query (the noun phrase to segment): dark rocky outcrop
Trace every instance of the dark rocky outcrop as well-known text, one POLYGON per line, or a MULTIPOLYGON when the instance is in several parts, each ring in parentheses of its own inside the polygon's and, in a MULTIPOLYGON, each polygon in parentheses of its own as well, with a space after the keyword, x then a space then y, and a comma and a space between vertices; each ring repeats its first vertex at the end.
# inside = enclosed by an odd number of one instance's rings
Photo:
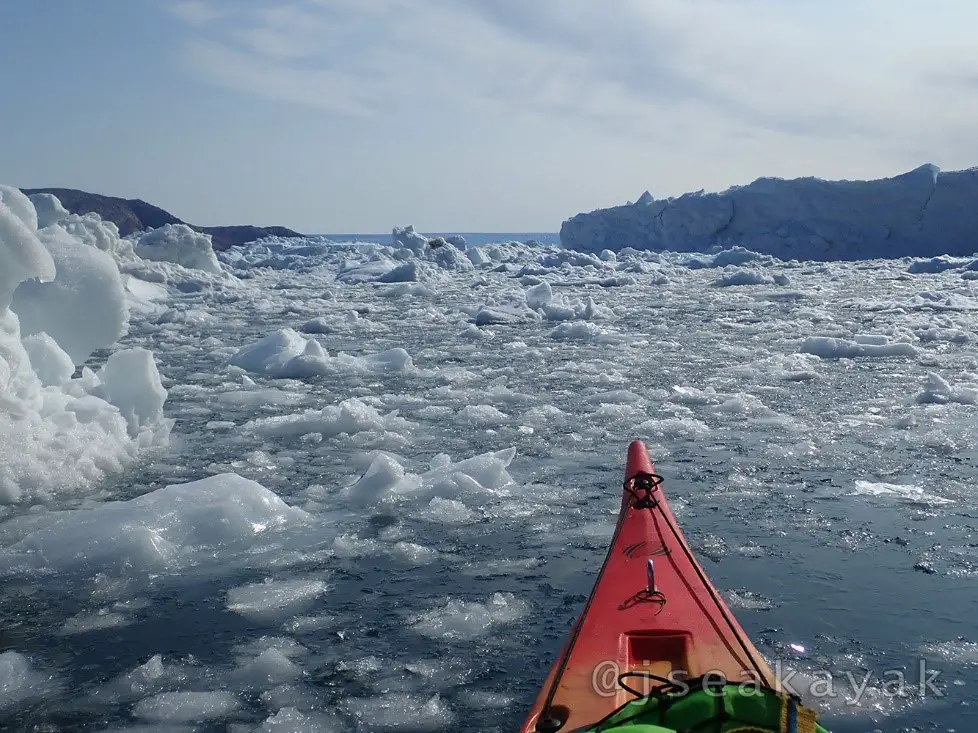
POLYGON ((300 237, 304 235, 284 227, 260 227, 247 225, 204 227, 185 222, 166 211, 139 199, 125 199, 66 188, 39 188, 35 189, 21 189, 25 194, 50 193, 57 197, 65 208, 73 214, 97 213, 103 220, 112 221, 117 225, 122 236, 145 230, 158 228, 168 224, 185 224, 197 231, 211 235, 214 249, 218 251, 245 244, 270 236, 289 237, 300 237))

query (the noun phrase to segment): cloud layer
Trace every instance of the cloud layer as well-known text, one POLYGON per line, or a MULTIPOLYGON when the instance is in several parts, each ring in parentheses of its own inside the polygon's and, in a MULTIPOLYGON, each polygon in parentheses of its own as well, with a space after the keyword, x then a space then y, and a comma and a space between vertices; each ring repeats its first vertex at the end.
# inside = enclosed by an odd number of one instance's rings
POLYGON ((978 76, 978 49, 965 30, 978 20, 978 9, 971 3, 947 2, 923 16, 907 3, 889 1, 790 3, 770 0, 537 0, 307 0, 288 5, 178 3, 173 9, 189 23, 183 58, 205 79, 238 91, 353 115, 383 115, 396 104, 486 107, 498 114, 537 113, 558 120, 598 124, 613 134, 652 128, 667 136, 772 133, 806 137, 861 137, 878 144, 881 133, 895 145, 912 142, 929 131, 958 135, 978 119, 978 97, 970 93, 978 76), (919 29, 922 20, 941 32, 928 35, 919 29))

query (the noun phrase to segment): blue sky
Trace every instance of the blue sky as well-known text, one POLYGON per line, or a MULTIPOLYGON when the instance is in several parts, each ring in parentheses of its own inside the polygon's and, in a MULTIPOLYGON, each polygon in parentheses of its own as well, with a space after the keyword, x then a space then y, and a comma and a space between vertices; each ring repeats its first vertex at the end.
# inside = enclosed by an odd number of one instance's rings
POLYGON ((894 175, 929 161, 947 170, 978 165, 978 45, 973 42, 978 6, 973 0, 565 0, 192 0, 9 0, 0 11, 0 181, 25 187, 64 186, 150 201, 195 224, 281 224, 306 232, 382 232, 411 223, 422 231, 556 231, 563 220, 581 211, 632 201, 648 188, 658 198, 697 189, 718 190, 762 176, 864 178, 894 175))

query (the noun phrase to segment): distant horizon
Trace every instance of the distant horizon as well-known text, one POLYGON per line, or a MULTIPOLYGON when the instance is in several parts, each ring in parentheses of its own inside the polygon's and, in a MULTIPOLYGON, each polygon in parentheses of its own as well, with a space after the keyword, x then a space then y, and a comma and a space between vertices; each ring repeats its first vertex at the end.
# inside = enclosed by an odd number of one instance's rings
MULTIPOLYGON (((353 237, 389 237, 394 228, 412 225, 410 221, 406 223, 396 223, 387 229, 378 231, 358 230, 324 232, 316 231, 304 231, 288 222, 257 223, 253 221, 206 223, 190 219, 162 204, 139 196, 122 196, 112 193, 82 189, 66 185, 44 186, 29 186, 9 184, 23 190, 52 189, 74 190, 123 201, 140 201, 156 207, 189 224, 204 227, 250 226, 261 227, 281 227, 295 231, 306 237, 325 237, 330 238, 353 237)), ((417 232, 430 236, 473 235, 478 236, 501 235, 535 235, 549 237, 559 237, 561 226, 551 230, 495 229, 478 230, 474 229, 426 228, 414 225, 417 232)), ((942 174, 978 169, 978 165, 944 169, 929 161, 906 169, 880 176, 876 179, 858 178, 824 178, 828 181, 853 182, 895 178, 928 166, 935 166, 942 174)), ((699 192, 712 193, 722 193, 732 188, 748 185, 759 178, 786 178, 786 180, 823 177, 809 175, 789 177, 761 176, 746 182, 735 183, 725 188, 714 191, 701 188, 682 192, 678 196, 699 192)), ((561 223, 579 214, 606 208, 628 205, 640 197, 636 196, 632 199, 567 214, 561 223)))

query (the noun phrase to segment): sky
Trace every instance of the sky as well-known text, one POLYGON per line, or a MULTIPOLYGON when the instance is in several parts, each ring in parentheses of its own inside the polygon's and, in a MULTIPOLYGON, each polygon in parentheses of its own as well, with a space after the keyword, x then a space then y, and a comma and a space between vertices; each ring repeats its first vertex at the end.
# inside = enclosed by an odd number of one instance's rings
POLYGON ((970 0, 456 0, 1 0, 0 22, 0 182, 25 187, 66 187, 149 201, 196 225, 284 225, 305 233, 379 233, 412 223, 419 231, 556 232, 564 220, 580 212, 626 203, 648 189, 657 199, 697 190, 717 191, 764 176, 866 179, 896 175, 928 162, 950 171, 978 165, 978 3, 970 0))

